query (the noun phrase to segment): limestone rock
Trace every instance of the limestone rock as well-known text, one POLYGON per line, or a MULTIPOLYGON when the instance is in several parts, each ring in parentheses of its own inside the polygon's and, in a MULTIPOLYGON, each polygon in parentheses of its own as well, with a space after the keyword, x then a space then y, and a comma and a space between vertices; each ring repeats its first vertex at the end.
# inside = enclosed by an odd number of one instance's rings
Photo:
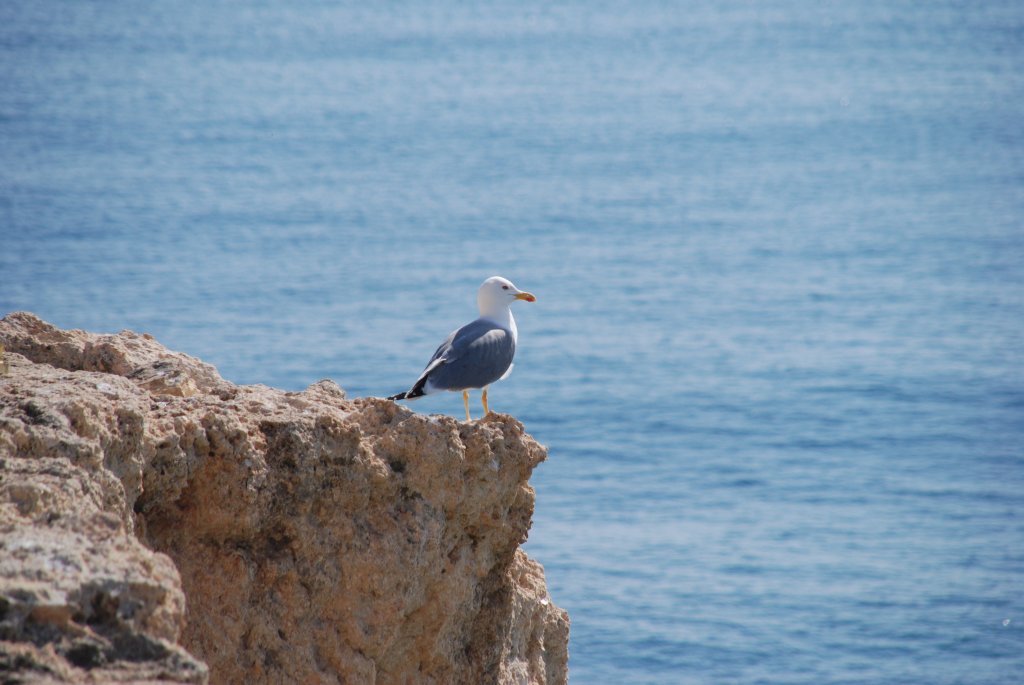
POLYGON ((541 567, 519 550, 529 528, 535 496, 527 478, 547 454, 513 418, 496 414, 469 424, 447 417, 418 415, 387 400, 347 398, 338 385, 324 380, 299 393, 227 383, 212 367, 133 332, 105 335, 57 329, 29 314, 17 313, 0 320, 0 339, 10 373, 0 376, 0 674, 8 671, 24 682, 204 682, 210 682, 461 683, 566 683, 568 616, 548 596, 541 567))

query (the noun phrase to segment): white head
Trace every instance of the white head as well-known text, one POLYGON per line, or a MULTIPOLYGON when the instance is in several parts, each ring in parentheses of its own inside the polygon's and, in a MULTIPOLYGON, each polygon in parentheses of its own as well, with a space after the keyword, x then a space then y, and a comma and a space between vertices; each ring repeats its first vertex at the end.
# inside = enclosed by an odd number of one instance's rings
POLYGON ((513 302, 517 300, 524 300, 532 303, 537 299, 531 293, 519 290, 511 281, 499 276, 495 276, 485 280, 479 288, 477 297, 478 305, 481 315, 486 315, 498 312, 506 308, 513 302))

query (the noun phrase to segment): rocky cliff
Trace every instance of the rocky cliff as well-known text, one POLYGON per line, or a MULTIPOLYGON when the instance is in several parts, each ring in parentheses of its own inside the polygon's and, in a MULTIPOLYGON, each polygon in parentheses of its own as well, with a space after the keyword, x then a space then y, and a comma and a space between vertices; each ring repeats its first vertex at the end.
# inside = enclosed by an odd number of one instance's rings
POLYGON ((299 393, 228 383, 212 367, 131 331, 108 336, 58 329, 29 314, 17 313, 0 320, 0 343, 7 348, 0 366, 0 673, 8 682, 421 683, 564 683, 567 679, 568 616, 550 601, 541 567, 519 550, 530 524, 535 497, 527 479, 546 454, 516 420, 499 414, 466 424, 447 417, 417 415, 385 399, 347 399, 338 385, 324 380, 299 393))

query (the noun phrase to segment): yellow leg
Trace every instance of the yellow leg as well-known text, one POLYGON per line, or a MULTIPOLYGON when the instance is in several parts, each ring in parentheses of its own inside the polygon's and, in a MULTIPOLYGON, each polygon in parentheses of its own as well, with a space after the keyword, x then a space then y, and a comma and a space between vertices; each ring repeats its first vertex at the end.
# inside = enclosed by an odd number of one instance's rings
POLYGON ((471 418, 469 408, 469 397, 468 390, 463 390, 463 395, 464 403, 466 414, 466 420, 470 422, 471 418))
POLYGON ((485 416, 491 413, 488 406, 487 395, 487 386, 484 386, 482 393, 482 402, 484 410, 485 416))

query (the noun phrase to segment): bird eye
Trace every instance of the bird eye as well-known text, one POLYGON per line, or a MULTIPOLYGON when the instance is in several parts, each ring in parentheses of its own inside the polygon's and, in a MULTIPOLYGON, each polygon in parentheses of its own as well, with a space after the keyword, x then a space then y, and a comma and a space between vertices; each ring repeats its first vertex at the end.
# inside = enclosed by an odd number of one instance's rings
POLYGON ((510 286, 504 285, 502 286, 503 290, 508 290, 510 286))

